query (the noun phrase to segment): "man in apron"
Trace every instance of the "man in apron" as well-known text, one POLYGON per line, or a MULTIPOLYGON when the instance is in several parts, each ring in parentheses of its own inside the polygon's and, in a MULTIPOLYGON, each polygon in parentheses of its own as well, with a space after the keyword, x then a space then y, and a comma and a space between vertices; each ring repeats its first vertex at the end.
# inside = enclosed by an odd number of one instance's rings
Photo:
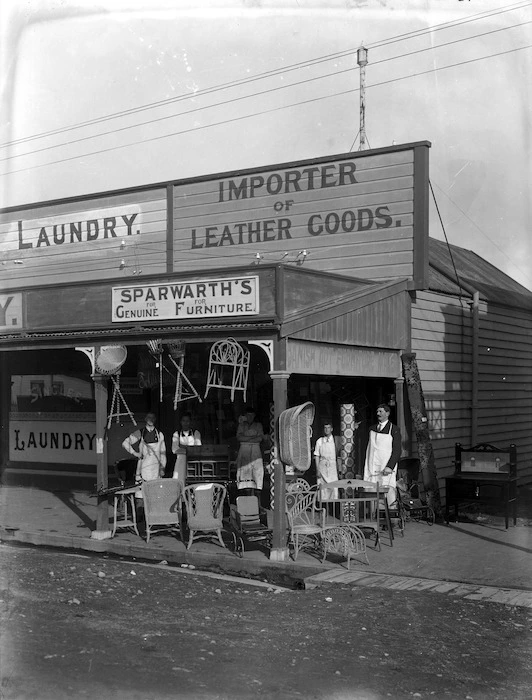
MULTIPOLYGON (((331 423, 325 422, 323 428, 324 436, 317 439, 314 451, 318 487, 320 487, 324 484, 333 482, 338 480, 337 461, 337 457, 339 450, 339 446, 337 441, 333 434, 333 427, 331 423)), ((338 489, 331 489, 321 488, 321 494, 323 499, 338 498, 338 489)))
POLYGON ((386 404, 380 404, 377 408, 378 424, 370 426, 369 438, 364 469, 364 480, 373 482, 388 487, 387 500, 389 507, 396 502, 396 479, 397 463, 401 454, 401 437, 399 428, 389 421, 390 407, 386 404))
POLYGON ((180 422, 180 430, 175 431, 172 438, 172 451, 176 456, 176 460, 173 473, 173 478, 181 481, 183 486, 185 486, 187 462, 187 453, 186 448, 190 446, 198 446, 202 445, 200 432, 192 428, 190 413, 184 413, 180 422))

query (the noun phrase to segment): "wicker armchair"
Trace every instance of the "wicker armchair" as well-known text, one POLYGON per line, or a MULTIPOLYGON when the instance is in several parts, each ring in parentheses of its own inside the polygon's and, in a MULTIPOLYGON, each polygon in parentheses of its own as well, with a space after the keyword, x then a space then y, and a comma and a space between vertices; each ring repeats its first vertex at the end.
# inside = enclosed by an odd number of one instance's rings
POLYGON ((342 524, 344 525, 329 528, 324 531, 323 538, 323 562, 328 552, 338 554, 346 558, 347 562, 347 568, 350 568, 350 559, 362 554, 365 559, 365 563, 369 564, 366 549, 366 541, 364 533, 356 526, 349 523, 342 524))
POLYGON ((202 538, 211 538, 216 535, 221 545, 226 547, 222 537, 223 521, 223 511, 224 503, 227 493, 225 486, 215 483, 200 483, 185 487, 182 498, 185 506, 189 533, 187 549, 191 546, 193 541, 202 538))
POLYGON ((180 505, 181 483, 173 479, 156 479, 142 482, 142 488, 146 525, 146 541, 149 542, 151 534, 155 529, 180 533, 181 512, 180 505))
POLYGON ((293 491, 286 494, 286 509, 289 528, 289 541, 293 548, 293 559, 297 559, 298 553, 304 549, 320 552, 323 546, 322 539, 325 523, 325 511, 317 507, 317 490, 309 491, 293 491))

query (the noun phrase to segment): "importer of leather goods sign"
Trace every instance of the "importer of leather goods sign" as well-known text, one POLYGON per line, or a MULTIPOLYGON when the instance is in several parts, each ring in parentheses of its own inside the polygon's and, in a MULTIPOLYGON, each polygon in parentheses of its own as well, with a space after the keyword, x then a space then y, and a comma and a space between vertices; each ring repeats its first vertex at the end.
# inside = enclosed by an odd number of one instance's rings
POLYGON ((177 319, 191 319, 247 315, 259 314, 259 285, 257 276, 183 281, 161 284, 112 287, 112 322, 123 322, 177 319))
MULTIPOLYGON (((372 279, 384 279, 413 276, 416 228, 421 229, 425 176, 428 163, 428 142, 297 163, 291 166, 240 172, 221 177, 174 185, 173 238, 173 259, 174 271, 260 262, 278 262, 303 264, 307 267, 372 279)), ((418 230, 417 237, 428 235, 426 230, 418 230)))

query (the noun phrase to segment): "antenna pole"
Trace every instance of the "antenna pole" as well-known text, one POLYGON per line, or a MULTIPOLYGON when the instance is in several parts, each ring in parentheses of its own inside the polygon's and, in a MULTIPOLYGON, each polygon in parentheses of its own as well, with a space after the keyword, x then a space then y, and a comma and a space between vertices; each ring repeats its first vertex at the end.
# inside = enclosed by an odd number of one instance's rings
POLYGON ((367 55, 368 57, 368 50, 362 45, 357 51, 357 63, 360 69, 360 138, 359 151, 366 150, 365 110, 365 68, 368 62, 367 55))

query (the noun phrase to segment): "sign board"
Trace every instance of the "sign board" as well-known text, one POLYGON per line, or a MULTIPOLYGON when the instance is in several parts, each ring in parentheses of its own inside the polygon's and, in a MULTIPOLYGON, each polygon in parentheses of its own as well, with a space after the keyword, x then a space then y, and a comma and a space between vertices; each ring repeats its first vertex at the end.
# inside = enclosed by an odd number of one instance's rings
POLYGON ((167 270, 165 256, 160 254, 166 247, 167 210, 165 189, 159 189, 153 191, 112 195, 75 202, 60 202, 7 213, 0 213, 0 260, 2 264, 2 280, 5 285, 27 287, 63 282, 131 276, 139 271, 153 273, 167 270), (160 244, 155 250, 153 244, 160 244))
POLYGON ((148 320, 189 319, 250 315, 259 314, 259 285, 257 276, 180 281, 173 283, 112 287, 112 321, 116 323, 148 320))
POLYGON ((423 143, 297 163, 288 167, 268 168, 174 185, 174 224, 173 261, 175 271, 260 262, 292 262, 307 267, 375 280, 414 276, 416 236, 421 246, 429 233, 424 219, 428 182, 428 143, 423 143))
POLYGON ((68 420, 64 421, 46 420, 46 416, 41 415, 38 420, 31 420, 9 419, 9 459, 13 462, 25 462, 87 465, 96 463, 96 428, 95 421, 82 421, 68 420))
POLYGON ((23 328, 22 294, 19 291, 18 293, 6 294, 0 294, 0 333, 19 329, 23 328))

